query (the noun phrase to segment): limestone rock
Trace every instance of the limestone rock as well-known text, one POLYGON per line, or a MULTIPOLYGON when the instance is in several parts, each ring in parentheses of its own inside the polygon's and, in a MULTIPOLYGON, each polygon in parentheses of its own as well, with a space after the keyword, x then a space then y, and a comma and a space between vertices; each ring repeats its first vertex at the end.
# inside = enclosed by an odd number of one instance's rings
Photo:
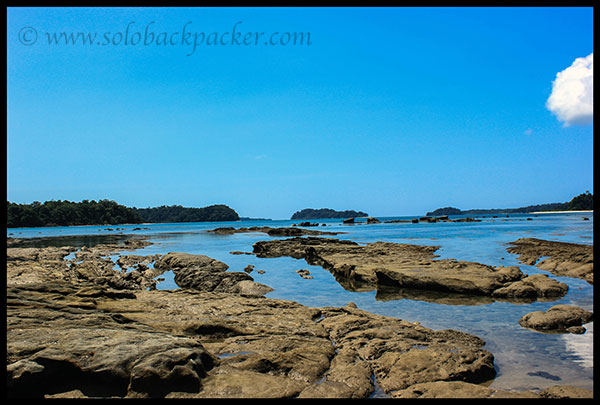
POLYGON ((163 396, 175 388, 182 390, 199 390, 202 380, 217 361, 195 340, 166 333, 136 322, 118 313, 107 313, 98 309, 98 301, 130 300, 136 296, 103 289, 92 285, 84 288, 79 288, 63 282, 8 288, 7 295, 7 389, 10 397, 37 397, 72 391, 93 397, 130 396, 163 396))
POLYGON ((522 238, 508 244, 507 252, 519 255, 518 260, 525 264, 534 265, 543 270, 548 271, 555 275, 568 277, 581 278, 587 281, 588 283, 593 284, 593 246, 544 240, 532 238, 522 238), (546 258, 538 262, 541 256, 546 258))
POLYGON ((213 233, 221 235, 229 235, 237 233, 252 233, 256 232, 265 233, 271 236, 284 236, 286 237, 291 236, 314 235, 338 235, 346 232, 332 232, 312 230, 294 227, 297 226, 318 226, 318 223, 312 224, 307 222, 296 225, 295 223, 292 227, 279 227, 277 228, 264 226, 262 227, 244 227, 240 228, 226 227, 222 227, 207 231, 213 233))
POLYGON ((546 311, 536 311, 526 314, 519 320, 519 324, 524 327, 542 331, 582 333, 580 327, 584 324, 593 320, 593 313, 575 306, 561 304, 553 306, 546 311))
POLYGON ((475 336, 455 331, 435 331, 401 320, 371 314, 351 306, 344 307, 310 308, 293 302, 233 294, 189 290, 121 291, 88 284, 58 282, 11 287, 7 291, 7 386, 10 397, 195 397, 367 397, 374 389, 374 379, 387 392, 419 382, 457 379, 475 382, 493 377, 493 356, 482 348, 484 342, 475 336), (420 363, 404 362, 408 357, 420 363))
POLYGON ((395 398, 452 398, 456 399, 461 398, 540 398, 540 395, 532 391, 517 392, 497 390, 481 385, 459 381, 434 381, 436 382, 421 383, 413 385, 405 389, 396 391, 391 395, 395 398))
POLYGON ((272 290, 271 288, 259 283, 255 283, 253 278, 245 272, 230 272, 226 270, 230 267, 224 263, 204 255, 198 255, 185 253, 171 252, 161 257, 155 264, 154 267, 165 271, 170 269, 175 273, 174 281, 181 288, 185 288, 204 291, 243 293, 253 295, 263 292, 263 294, 272 290))
MULTIPOLYGON (((270 299, 263 296, 270 288, 245 278, 230 277, 226 264, 206 256, 171 253, 150 264, 155 258, 130 256, 122 262, 135 268, 126 274, 105 258, 108 253, 122 250, 123 245, 106 245, 78 250, 79 259, 65 260, 66 255, 77 249, 40 248, 8 251, 6 301, 7 393, 9 397, 54 398, 112 397, 177 398, 289 398, 364 398, 373 393, 390 396, 440 396, 441 391, 473 397, 498 393, 482 390, 476 384, 494 378, 493 355, 483 348, 484 342, 476 336, 453 330, 434 331, 415 323, 369 313, 349 304, 344 307, 309 308, 291 301, 270 299), (207 279, 207 289, 145 290, 144 279, 170 269, 192 285, 197 285, 197 279, 207 279)), ((342 267, 347 260, 365 260, 366 269, 377 268, 390 259, 396 264, 429 266, 436 248, 377 244, 361 252, 364 247, 352 242, 331 239, 325 243, 318 238, 263 250, 264 254, 283 253, 305 257, 310 261, 351 273, 351 267, 342 267), (393 254, 394 249, 401 249, 402 255, 393 254)), ((591 392, 570 387, 559 387, 539 393, 543 397, 590 396, 591 392)), ((504 283, 523 279, 516 268, 489 269, 504 283)), ((527 391, 513 396, 531 396, 527 391)))
POLYGON ((593 398, 593 391, 582 388, 575 387, 569 386, 552 386, 542 391, 539 395, 545 398, 554 398, 558 399, 565 398, 593 398))
POLYGON ((529 398, 593 398, 593 391, 581 388, 569 386, 552 386, 540 392, 528 391, 515 391, 499 390, 481 385, 460 381, 436 381, 434 382, 422 383, 413 385, 405 389, 396 391, 392 393, 392 397, 397 398, 452 398, 456 399, 461 398, 504 398, 508 399, 529 398))
POLYGON ((436 246, 422 246, 384 242, 378 242, 362 245, 351 241, 314 237, 256 242, 253 246, 254 252, 258 257, 271 257, 290 256, 296 258, 304 258, 308 264, 321 266, 333 273, 337 280, 345 288, 351 291, 363 291, 395 288, 400 291, 428 291, 509 299, 526 299, 533 301, 538 298, 557 298, 565 294, 569 288, 564 284, 542 275, 525 276, 517 267, 494 267, 474 262, 460 261, 449 259, 435 259, 436 246))

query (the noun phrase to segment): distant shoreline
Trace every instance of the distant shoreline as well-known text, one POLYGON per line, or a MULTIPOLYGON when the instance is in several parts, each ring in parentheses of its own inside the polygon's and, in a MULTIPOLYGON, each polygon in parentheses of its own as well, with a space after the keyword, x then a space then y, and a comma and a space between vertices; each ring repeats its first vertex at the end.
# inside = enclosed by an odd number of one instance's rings
MULTIPOLYGON (((168 224, 189 224, 189 222, 149 223, 145 222, 143 223, 128 223, 111 225, 113 224, 97 224, 75 225, 62 225, 31 227, 5 228, 8 230, 17 229, 29 229, 52 228, 66 228, 89 227, 111 227, 115 228, 123 226, 135 226, 139 227, 147 225, 168 224)), ((593 210, 573 210, 571 211, 541 211, 521 213, 516 214, 552 214, 575 213, 593 213, 593 210)), ((236 221, 201 221, 197 223, 201 223, 232 222, 255 221, 257 220, 274 221, 291 221, 287 219, 241 219, 236 221)), ((418 218, 418 215, 410 215, 408 216, 402 216, 382 217, 384 218, 413 217, 418 218)), ((338 218, 318 218, 321 219, 340 219, 338 218)), ((483 214, 478 216, 490 215, 492 214, 483 214)), ((355 217, 358 218, 367 218, 365 217, 355 217)), ((462 216, 467 214, 458 214, 462 216)), ((496 213, 499 214, 507 214, 505 213, 496 213)))
POLYGON ((540 211, 530 213, 532 214, 538 214, 557 213, 592 213, 595 211, 591 210, 573 210, 571 211, 540 211))

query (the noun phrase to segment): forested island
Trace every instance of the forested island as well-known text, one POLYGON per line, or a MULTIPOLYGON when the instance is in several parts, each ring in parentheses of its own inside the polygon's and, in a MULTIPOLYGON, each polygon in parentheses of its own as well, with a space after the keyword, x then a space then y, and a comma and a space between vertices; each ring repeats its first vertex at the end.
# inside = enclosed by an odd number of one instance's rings
POLYGON ((294 213, 291 218, 292 220, 309 219, 339 218, 337 219, 345 218, 364 217, 368 217, 368 214, 360 211, 349 210, 343 211, 335 211, 335 210, 326 208, 316 209, 307 208, 294 213))
POLYGON ((112 225, 128 223, 141 223, 142 219, 135 210, 119 204, 114 201, 105 199, 98 201, 93 201, 72 202, 67 200, 49 201, 42 203, 35 201, 30 204, 18 204, 7 201, 7 228, 26 227, 59 226, 84 225, 100 225, 108 224, 112 225))
MULTIPOLYGON (((105 199, 99 201, 91 200, 84 200, 80 202, 72 202, 67 200, 47 201, 43 203, 36 201, 30 204, 20 204, 7 201, 7 228, 54 226, 95 225, 105 225, 155 223, 206 222, 237 221, 241 219, 236 211, 226 205, 220 204, 200 208, 186 207, 178 205, 141 208, 127 207, 111 200, 105 199)), ((575 197, 570 202, 534 205, 518 208, 496 209, 480 209, 462 210, 452 207, 440 208, 425 215, 429 216, 456 215, 478 215, 508 213, 528 213, 540 211, 562 211, 593 210, 593 195, 587 191, 575 197)), ((353 210, 339 211, 327 208, 315 209, 308 208, 295 212, 290 219, 297 220, 332 218, 340 219, 345 218, 368 217, 367 213, 353 210)))
POLYGON ((111 200, 106 199, 98 201, 92 200, 84 200, 80 202, 72 202, 67 200, 49 201, 42 203, 35 201, 30 204, 18 204, 7 201, 7 228, 30 227, 57 226, 92 225, 108 225, 150 223, 234 221, 239 220, 238 214, 232 209, 225 205, 214 205, 201 208, 183 207, 179 205, 144 208, 127 207, 111 200))
POLYGON ((550 212, 555 211, 566 211, 589 210, 593 210, 593 195, 587 191, 575 197, 571 201, 563 203, 553 203, 525 206, 527 207, 498 209, 480 209, 462 210, 452 207, 446 207, 437 209, 431 212, 427 212, 426 216, 455 215, 482 215, 489 214, 512 213, 550 212))
POLYGON ((240 219, 236 211, 226 205, 213 205, 201 208, 196 208, 184 207, 180 205, 153 207, 155 208, 134 208, 135 212, 141 217, 142 222, 151 223, 193 222, 208 222, 231 221, 236 221, 240 219))

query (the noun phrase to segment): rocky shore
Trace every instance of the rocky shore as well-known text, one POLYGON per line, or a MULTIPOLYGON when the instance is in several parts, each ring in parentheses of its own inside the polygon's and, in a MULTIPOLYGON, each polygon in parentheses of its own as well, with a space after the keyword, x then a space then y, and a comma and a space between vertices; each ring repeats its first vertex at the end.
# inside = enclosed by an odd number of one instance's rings
POLYGON ((593 246, 587 245, 543 240, 532 238, 522 238, 508 244, 507 252, 519 255, 518 260, 523 263, 529 265, 535 265, 539 268, 558 276, 578 278, 586 280, 589 284, 593 284, 593 246))
POLYGON ((576 306, 568 305, 555 305, 546 311, 536 311, 526 314, 519 320, 519 324, 524 327, 534 329, 540 331, 554 333, 571 333, 580 334, 585 333, 586 329, 581 325, 593 321, 593 313, 576 306))
MULTIPOLYGON (((123 242, 99 244, 89 247, 11 247, 7 248, 7 391, 9 397, 63 397, 242 398, 367 397, 375 395, 397 397, 591 397, 591 391, 569 387, 553 387, 541 392, 515 392, 494 390, 479 384, 494 378, 493 355, 483 348, 485 342, 475 336, 455 330, 432 330, 415 323, 368 313, 350 303, 344 307, 310 308, 291 301, 264 298, 270 287, 255 282, 246 272, 229 272, 226 264, 206 256, 174 252, 164 255, 137 255, 123 253, 148 245, 144 238, 130 238, 123 242), (156 278, 166 271, 173 271, 179 290, 155 290, 156 278)), ((321 250, 321 255, 335 265, 335 246, 327 255, 321 250)), ((338 241, 345 248, 359 246, 351 242, 338 241)), ((414 247, 412 254, 421 257, 424 253, 414 247)), ((411 256, 409 245, 399 248, 411 256)))
POLYGON ((339 283, 350 291, 388 290, 393 289, 404 291, 413 290, 488 297, 500 300, 532 301, 537 300, 554 300, 566 294, 568 286, 542 274, 528 276, 522 273, 518 267, 494 267, 474 262, 460 261, 449 259, 436 259, 437 246, 422 246, 383 242, 379 242, 363 245, 351 241, 328 238, 309 237, 280 240, 262 241, 253 244, 254 253, 259 257, 275 257, 288 256, 305 260, 312 265, 319 265, 333 273, 339 283))
MULTIPOLYGON (((251 233, 255 232, 264 233, 270 236, 284 237, 291 236, 314 235, 336 235, 346 233, 344 232, 339 232, 319 231, 300 228, 295 226, 291 227, 284 227, 276 228, 264 226, 262 227, 244 227, 240 228, 226 227, 222 227, 207 231, 213 233, 221 235, 229 235, 237 233, 251 233)), ((297 225, 300 226, 318 226, 318 224, 314 225, 297 225)))
POLYGON ((263 284, 254 282, 252 277, 246 272, 233 272, 227 271, 228 265, 220 261, 216 260, 204 255, 196 255, 184 253, 168 253, 160 258, 154 265, 155 269, 166 271, 171 270, 175 273, 174 281, 181 288, 191 289, 199 291, 209 291, 242 294, 248 296, 261 296, 273 290, 272 288, 263 284))

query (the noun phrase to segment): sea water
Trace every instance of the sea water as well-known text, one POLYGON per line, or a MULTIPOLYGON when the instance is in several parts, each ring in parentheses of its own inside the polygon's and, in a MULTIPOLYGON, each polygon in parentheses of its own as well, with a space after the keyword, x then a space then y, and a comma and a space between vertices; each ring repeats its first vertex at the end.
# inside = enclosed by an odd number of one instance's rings
MULTIPOLYGON (((262 233, 243 233, 220 235, 205 231, 221 227, 245 227, 258 226, 287 227, 298 221, 284 220, 253 220, 230 222, 36 228, 16 228, 7 230, 7 235, 16 238, 26 238, 73 235, 63 242, 70 245, 92 245, 101 239, 91 236, 133 234, 145 235, 154 244, 130 253, 145 255, 183 252, 206 255, 226 263, 231 271, 242 271, 248 265, 255 266, 251 275, 255 281, 269 285, 275 290, 265 295, 270 298, 290 300, 312 307, 343 306, 350 302, 369 312, 416 322, 433 329, 453 329, 471 333, 486 341, 485 348, 494 355, 497 375, 491 384, 492 388, 510 390, 543 389, 553 385, 569 385, 593 389, 593 322, 584 325, 588 331, 583 335, 542 333, 520 327, 518 320, 525 314, 560 304, 576 305, 593 312, 593 286, 580 279, 554 276, 535 267, 521 264, 516 259, 517 255, 506 252, 507 243, 524 237, 593 245, 593 213, 583 213, 516 214, 477 216, 482 222, 390 223, 345 225, 338 219, 310 220, 325 225, 308 229, 346 233, 328 237, 350 240, 363 244, 379 241, 440 246, 436 253, 442 258, 472 261, 494 266, 517 266, 526 274, 544 273, 568 285, 570 291, 563 297, 553 301, 522 304, 489 300, 443 300, 378 293, 374 291, 348 291, 337 282, 331 273, 321 267, 308 265, 303 259, 282 258, 258 258, 252 255, 229 253, 233 251, 251 252, 256 241, 278 239, 262 233), (301 269, 309 270, 313 279, 304 279, 295 272, 301 269)), ((165 279, 157 285, 157 289, 176 289, 171 271, 159 276, 165 279)), ((414 217, 377 218, 382 221, 402 219, 409 220, 414 217)))

